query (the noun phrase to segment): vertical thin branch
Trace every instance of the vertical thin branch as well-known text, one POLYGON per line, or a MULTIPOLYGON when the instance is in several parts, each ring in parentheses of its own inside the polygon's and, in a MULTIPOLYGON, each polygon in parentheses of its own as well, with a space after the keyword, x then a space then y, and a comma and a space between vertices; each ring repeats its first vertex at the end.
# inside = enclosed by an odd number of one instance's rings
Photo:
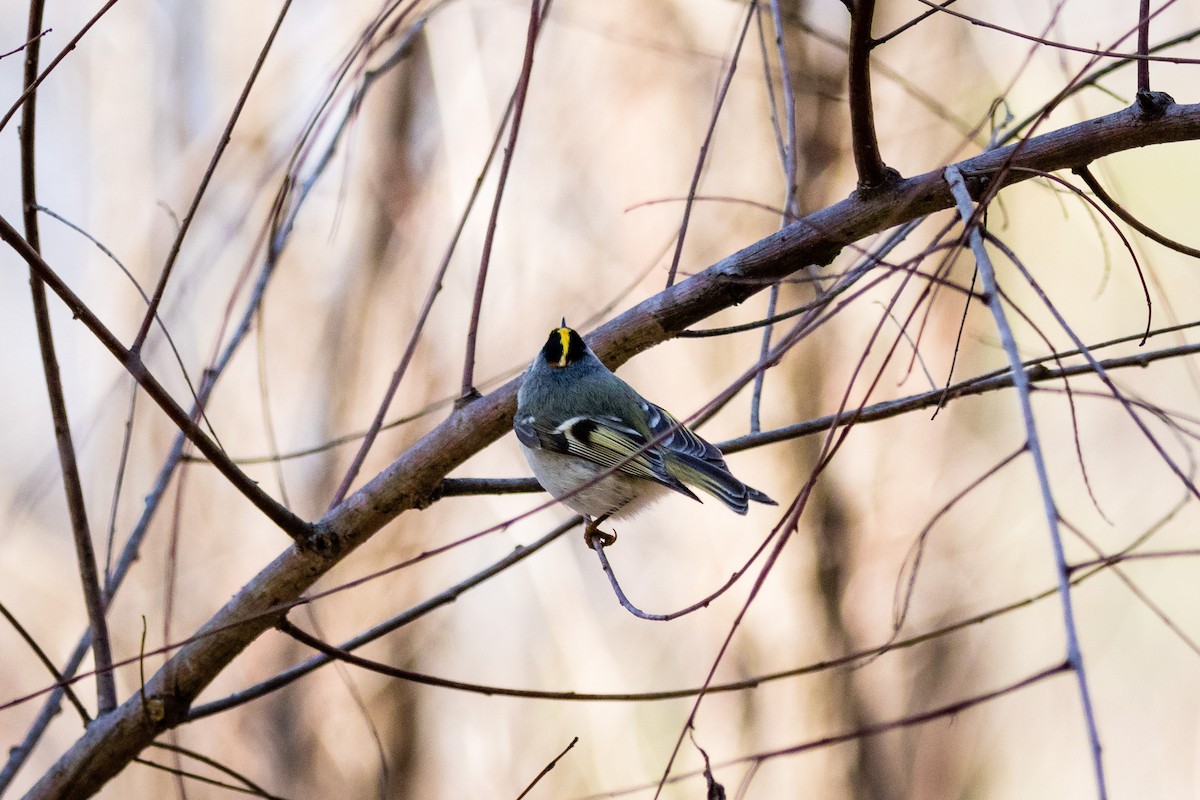
MULTIPOLYGON (((782 159, 786 184, 784 210, 780 226, 785 226, 798 217, 797 150, 795 95, 785 40, 780 0, 770 0, 771 11, 781 76, 781 92, 783 100, 786 137, 777 137, 782 144, 782 159)), ((756 373, 751 399, 750 432, 758 432, 761 428, 760 409, 766 369, 756 373)), ((768 324, 763 328, 759 356, 760 361, 769 353, 774 324, 768 324)), ((775 315, 780 291, 778 282, 770 287, 766 317, 769 319, 775 315)))
POLYGON ((164 265, 157 285, 135 339, 130 348, 133 353, 139 354, 155 317, 169 279, 185 238, 218 164, 231 140, 233 131, 284 19, 290 8, 292 0, 285 0, 254 65, 230 116, 221 137, 187 211, 178 229, 164 265))
POLYGON ((751 23, 756 14, 758 0, 751 0, 748 6, 745 20, 727 71, 718 93, 708 129, 698 154, 696 165, 685 203, 684 212, 666 284, 668 288, 674 284, 680 262, 691 213, 700 178, 707 159, 707 155, 724 102, 740 59, 741 50, 751 23))
MULTIPOLYGON (((96 668, 98 715, 103 715, 117 706, 110 642, 104 614, 105 609, 72 437, 52 332, 45 284, 31 267, 30 280, 33 307, 47 390, 86 608, 93 633, 93 652, 96 668)), ((19 133, 23 218, 26 239, 33 251, 41 253, 37 214, 35 142, 37 95, 33 85, 37 79, 41 29, 44 5, 43 0, 31 0, 29 20, 29 43, 24 64, 24 84, 29 91, 24 103, 19 133)))
POLYGON ((531 4, 523 62, 514 101, 509 139, 504 151, 494 201, 483 244, 466 341, 463 372, 459 404, 464 403, 479 395, 473 384, 477 337, 488 271, 500 207, 518 136, 533 65, 534 50, 543 18, 549 11, 552 0, 545 0, 544 7, 541 0, 531 0, 531 4))
POLYGON ((1143 95, 1150 92, 1150 60, 1144 57, 1148 55, 1149 45, 1150 0, 1140 0, 1139 7, 1139 16, 1137 30, 1137 52, 1140 57, 1137 63, 1137 95, 1143 95))
POLYGON ((875 43, 870 37, 876 0, 856 0, 848 5, 851 15, 850 36, 848 60, 848 90, 853 152, 858 178, 858 190, 860 194, 886 185, 899 177, 897 173, 886 166, 881 157, 874 123, 870 73, 870 56, 875 43))
POLYGON ((1059 524, 1059 518, 1032 410, 1030 380, 1022 365, 1016 342, 1006 316, 990 259, 985 248, 975 207, 961 172, 956 166, 950 165, 943 174, 952 193, 980 274, 981 283, 1009 364, 1026 434, 1026 445, 1033 461, 1052 547, 1066 641, 1067 660, 1076 676, 1094 768, 1098 797, 1102 800, 1107 797, 1100 742, 1077 633, 1070 588, 1070 569, 1066 560, 1059 524))

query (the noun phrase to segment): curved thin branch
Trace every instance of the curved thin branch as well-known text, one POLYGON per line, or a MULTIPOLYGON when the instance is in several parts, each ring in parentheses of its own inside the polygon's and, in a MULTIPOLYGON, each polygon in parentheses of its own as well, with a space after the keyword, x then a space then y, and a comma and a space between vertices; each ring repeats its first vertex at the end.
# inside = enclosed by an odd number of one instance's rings
MULTIPOLYGON (((924 723, 944 717, 952 717, 970 708, 988 703, 997 698, 1014 693, 1058 674, 1069 670, 1069 665, 1064 662, 1028 676, 1006 686, 919 713, 885 722, 868 725, 846 733, 829 736, 774 750, 766 751, 721 762, 711 766, 721 768, 746 763, 760 763, 771 759, 800 753, 860 739, 924 723)), ((654 788, 653 783, 627 789, 584 797, 580 800, 596 800, 621 796, 654 788)), ((657 785, 661 787, 705 774, 702 768, 676 774, 657 785)))
POLYGON ((1200 250, 1183 244, 1169 238, 1141 222, 1108 194, 1086 166, 1074 168, 1073 173, 1078 175, 1101 203, 1132 228, 1148 238, 1172 250, 1194 258, 1200 258, 1200 250))
MULTIPOLYGON (((72 433, 51 322, 45 283, 31 267, 30 285, 37 337, 68 511, 76 552, 78 571, 89 622, 93 631, 92 648, 97 667, 97 710, 100 715, 116 707, 117 694, 112 669, 112 651, 105 613, 105 606, 72 433)), ((19 127, 21 190, 25 235, 30 247, 37 252, 41 251, 37 209, 35 141, 37 99, 36 86, 41 41, 37 35, 42 26, 44 2, 36 0, 30 4, 28 27, 29 44, 24 65, 24 82, 28 92, 23 106, 21 123, 19 127)))

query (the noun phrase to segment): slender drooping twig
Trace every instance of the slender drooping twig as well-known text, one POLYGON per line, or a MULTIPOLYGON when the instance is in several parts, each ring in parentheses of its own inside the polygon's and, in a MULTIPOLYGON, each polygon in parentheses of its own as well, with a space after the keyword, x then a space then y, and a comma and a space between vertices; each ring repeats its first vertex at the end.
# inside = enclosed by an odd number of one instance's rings
POLYGON ((1049 477, 1032 408, 1030 381, 1021 366, 1022 361, 1000 297, 996 277, 981 234, 982 223, 959 167, 952 165, 945 170, 946 182, 954 195, 958 212, 966 229, 966 236, 972 250, 991 312, 1014 378, 1017 399, 1026 437, 1026 445, 1034 465, 1053 554, 1066 641, 1066 660, 1076 678, 1092 760, 1098 795, 1102 800, 1107 797, 1099 732, 1094 713, 1082 654, 1079 643, 1071 595, 1070 574, 1063 546, 1056 503, 1050 486, 1049 477))
MULTIPOLYGON (((1069 665, 1065 662, 1045 669, 1000 688, 937 707, 927 711, 888 721, 864 726, 845 733, 824 737, 794 745, 728 760, 711 765, 717 769, 748 763, 759 763, 776 758, 792 755, 823 748, 922 724, 941 718, 952 718, 973 707, 986 704, 996 699, 1019 691, 1070 669, 1069 665)), ((586 796, 578 800, 600 800, 635 793, 641 793, 656 787, 653 783, 621 790, 586 796)), ((659 791, 663 786, 703 775, 704 769, 694 769, 676 774, 658 784, 659 791)))
POLYGON ((1106 192, 1104 188, 1092 174, 1086 165, 1074 169, 1073 172, 1080 177, 1101 203, 1127 224, 1148 238, 1170 249, 1193 258, 1200 258, 1200 250, 1181 243, 1167 237, 1139 220, 1106 192))
POLYGON ((646 612, 634 605, 628 598, 617 579, 605 552, 605 545, 601 538, 593 538, 591 547, 596 553, 600 564, 620 604, 635 617, 649 621, 666 622, 685 616, 706 607, 732 587, 765 550, 774 536, 772 532, 759 546, 740 569, 736 570, 725 583, 713 592, 694 603, 676 611, 663 614, 646 612))
MULTIPOLYGON (((241 792, 251 794, 271 800, 285 800, 267 791, 243 774, 216 760, 190 749, 171 744, 156 742, 151 745, 152 748, 179 754, 197 761, 221 772, 238 781, 242 786, 233 785, 189 773, 185 774, 186 777, 241 792)), ((139 759, 138 763, 144 763, 150 766, 162 769, 159 765, 139 759)))

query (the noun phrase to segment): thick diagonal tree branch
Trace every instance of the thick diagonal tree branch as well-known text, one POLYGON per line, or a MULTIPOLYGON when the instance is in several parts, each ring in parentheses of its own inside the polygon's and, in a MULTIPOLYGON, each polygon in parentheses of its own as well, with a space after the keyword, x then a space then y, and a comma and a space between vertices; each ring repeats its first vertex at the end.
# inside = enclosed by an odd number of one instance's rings
MULTIPOLYGON (((428 505, 445 475, 510 430, 519 378, 451 414, 375 478, 314 524, 328 548, 288 548, 238 593, 146 683, 145 690, 92 725, 30 792, 29 798, 80 798, 92 795, 162 732, 180 723, 197 696, 227 664, 280 617, 279 605, 295 599, 343 558, 400 513, 428 505)), ((828 263, 843 248, 867 236, 955 205, 941 168, 900 182, 866 198, 853 197, 828 207, 745 248, 695 276, 649 298, 592 333, 589 345, 613 367, 718 311, 730 307, 807 265, 828 263)), ((1173 105, 1158 119, 1146 120, 1135 107, 1071 126, 956 164, 971 186, 991 182, 996 188, 1032 177, 1026 167, 1046 172, 1074 168, 1113 153, 1153 144, 1200 139, 1200 105, 1173 105)))

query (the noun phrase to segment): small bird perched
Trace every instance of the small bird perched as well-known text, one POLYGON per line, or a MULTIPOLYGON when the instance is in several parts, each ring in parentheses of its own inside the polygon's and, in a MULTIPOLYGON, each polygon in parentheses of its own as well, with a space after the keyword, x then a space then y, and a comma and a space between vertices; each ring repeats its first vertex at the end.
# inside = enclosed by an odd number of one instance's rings
POLYGON ((561 327, 555 329, 523 378, 513 427, 529 465, 542 486, 565 505, 589 519, 583 535, 590 549, 597 540, 606 547, 617 538, 596 529, 608 517, 631 516, 673 490, 699 501, 688 485, 707 491, 738 514, 747 514, 749 501, 775 505, 773 499, 736 479, 729 470, 720 451, 654 404, 649 402, 610 370, 593 354, 577 331, 567 327, 564 319, 561 327))

